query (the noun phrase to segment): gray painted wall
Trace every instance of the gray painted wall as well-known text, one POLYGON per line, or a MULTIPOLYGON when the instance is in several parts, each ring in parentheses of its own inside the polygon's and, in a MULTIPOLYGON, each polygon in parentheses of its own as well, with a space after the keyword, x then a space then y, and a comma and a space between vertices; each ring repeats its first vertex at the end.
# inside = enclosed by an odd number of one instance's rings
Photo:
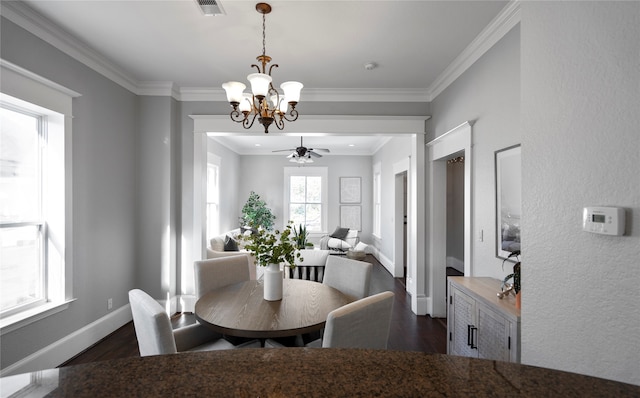
POLYGON ((502 260, 495 258, 495 196, 494 155, 495 151, 521 142, 520 123, 520 29, 517 25, 431 103, 433 116, 429 123, 428 134, 437 137, 466 121, 473 121, 472 136, 472 184, 473 188, 472 201, 472 276, 487 276, 502 278, 507 275, 508 267, 503 271, 501 266, 502 260), (478 242, 478 230, 483 230, 484 242, 478 242))
POLYGON ((77 299, 64 311, 2 336, 0 357, 3 368, 107 315, 107 298, 113 298, 113 310, 128 304, 127 291, 135 286, 137 236, 136 231, 137 190, 138 122, 139 100, 135 95, 61 52, 2 17, 1 23, 0 57, 82 94, 73 101, 73 227, 73 294, 77 299))
MULTIPOLYGON (((360 236, 362 241, 370 243, 372 225, 371 221, 372 189, 372 169, 370 156, 338 156, 326 155, 321 158, 315 159, 313 165, 304 167, 328 167, 328 204, 327 233, 331 233, 340 223, 339 177, 362 177, 361 183, 362 203, 362 229, 360 236)), ((252 190, 259 194, 268 204, 276 216, 276 226, 281 227, 287 220, 287 215, 283 214, 284 196, 284 167, 295 167, 295 164, 288 161, 284 155, 278 156, 265 155, 265 156, 241 156, 239 193, 240 203, 239 210, 252 190)))
POLYGON ((638 297, 640 282, 640 137, 639 133, 640 117, 640 2, 525 2, 522 6, 522 106, 523 241, 525 249, 522 274, 522 359, 525 363, 640 384, 640 301, 638 297), (582 208, 589 205, 608 205, 627 207, 627 236, 611 237, 591 234, 581 231, 582 208))

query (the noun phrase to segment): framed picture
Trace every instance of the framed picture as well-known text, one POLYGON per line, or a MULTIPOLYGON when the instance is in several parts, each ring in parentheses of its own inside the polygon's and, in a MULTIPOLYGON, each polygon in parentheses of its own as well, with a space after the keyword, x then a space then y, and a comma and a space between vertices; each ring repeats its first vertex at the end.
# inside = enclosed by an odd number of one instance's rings
POLYGON ((496 257, 503 259, 507 258, 511 252, 521 249, 521 148, 519 144, 495 152, 495 175, 496 197, 496 257))
POLYGON ((340 226, 346 228, 352 229, 360 231, 361 229, 361 206, 357 205, 340 205, 340 226))
POLYGON ((361 177, 340 177, 340 203, 361 203, 361 177))

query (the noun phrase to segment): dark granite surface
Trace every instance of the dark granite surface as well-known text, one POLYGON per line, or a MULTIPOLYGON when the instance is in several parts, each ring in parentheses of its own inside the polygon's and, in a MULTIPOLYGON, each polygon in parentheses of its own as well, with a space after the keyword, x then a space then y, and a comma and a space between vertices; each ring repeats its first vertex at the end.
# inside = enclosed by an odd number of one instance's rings
MULTIPOLYGON (((412 352, 335 349, 285 348, 281 349, 247 349, 179 354, 98 362, 53 370, 40 376, 42 386, 35 386, 32 396, 71 397, 165 397, 188 396, 229 397, 394 397, 640 397, 640 387, 576 374, 516 364, 443 355, 412 352)), ((11 381, 15 381, 14 376, 0 379, 0 391, 9 392, 11 381)))

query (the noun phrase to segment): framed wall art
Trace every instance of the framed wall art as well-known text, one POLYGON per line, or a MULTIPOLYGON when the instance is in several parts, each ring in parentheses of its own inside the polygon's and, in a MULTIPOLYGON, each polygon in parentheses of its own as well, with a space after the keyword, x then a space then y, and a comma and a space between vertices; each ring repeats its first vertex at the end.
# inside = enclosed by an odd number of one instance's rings
POLYGON ((361 177, 340 177, 340 203, 361 203, 361 177))
POLYGON ((361 231, 361 206, 357 205, 340 205, 340 227, 361 231))
POLYGON ((519 144, 495 152, 495 175, 496 197, 496 257, 503 259, 507 258, 511 252, 521 249, 521 148, 519 144))

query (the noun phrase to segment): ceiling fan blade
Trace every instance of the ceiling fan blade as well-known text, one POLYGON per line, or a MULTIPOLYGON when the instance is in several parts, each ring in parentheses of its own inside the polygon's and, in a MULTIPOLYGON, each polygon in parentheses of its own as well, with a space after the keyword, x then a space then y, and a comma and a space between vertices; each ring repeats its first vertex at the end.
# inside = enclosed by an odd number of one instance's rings
POLYGON ((323 156, 311 150, 309 150, 308 153, 312 156, 313 156, 318 158, 323 156))
POLYGON ((292 149, 288 149, 276 150, 271 151, 273 152, 287 152, 294 151, 297 149, 293 149, 293 148, 292 149))
POLYGON ((330 150, 325 148, 311 148, 308 150, 313 151, 320 151, 328 153, 330 152, 330 150))

